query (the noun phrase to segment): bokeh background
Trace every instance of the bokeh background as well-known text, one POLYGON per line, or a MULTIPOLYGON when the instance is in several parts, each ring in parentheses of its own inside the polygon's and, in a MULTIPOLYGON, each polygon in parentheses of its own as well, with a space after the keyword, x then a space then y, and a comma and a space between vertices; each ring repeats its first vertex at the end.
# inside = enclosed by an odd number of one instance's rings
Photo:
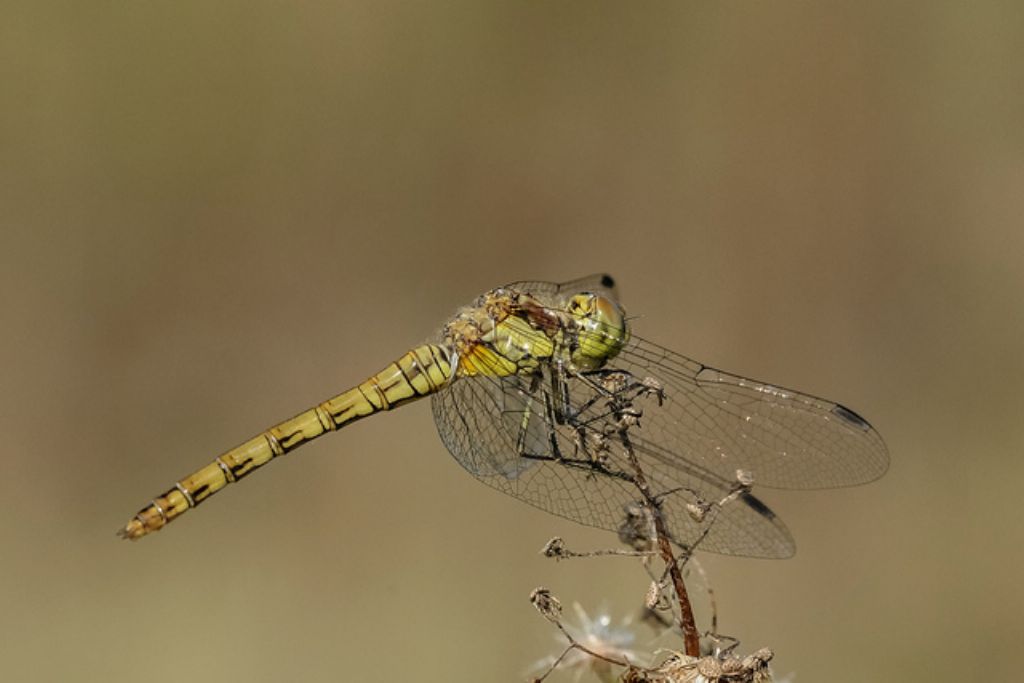
POLYGON ((625 559, 553 564, 536 553, 556 533, 578 548, 608 546, 614 538, 546 515, 478 484, 444 452, 425 402, 370 420, 302 449, 137 545, 116 540, 114 532, 151 496, 237 442, 357 382, 435 331, 455 309, 490 287, 521 278, 566 279, 605 269, 616 276, 637 332, 716 366, 840 400, 873 420, 894 457, 888 476, 871 486, 827 492, 761 491, 795 533, 800 550, 789 562, 703 557, 718 597, 722 630, 740 637, 743 651, 772 647, 777 672, 809 681, 1013 679, 1018 674, 1024 603, 1020 499, 1024 365, 1024 106, 1021 3, 910 2, 424 3, 374 1, 326 3, 232 2, 12 3, 0 23, 0 353, 1 361, 0 662, 9 681, 523 680, 532 663, 558 649, 554 631, 526 602, 535 585, 617 620, 634 613, 647 586, 641 569, 625 559))

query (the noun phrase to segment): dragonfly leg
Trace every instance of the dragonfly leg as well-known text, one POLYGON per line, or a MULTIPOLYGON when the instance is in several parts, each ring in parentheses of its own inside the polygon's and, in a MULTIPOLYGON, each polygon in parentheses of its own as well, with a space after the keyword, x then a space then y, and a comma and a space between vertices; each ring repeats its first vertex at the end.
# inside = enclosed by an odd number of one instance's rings
POLYGON ((551 385, 552 390, 549 396, 554 397, 558 401, 554 405, 550 415, 554 423, 559 425, 564 424, 573 416, 574 412, 571 407, 571 403, 569 399, 569 391, 565 376, 566 371, 562 363, 555 363, 550 367, 551 385))
POLYGON ((544 437, 547 442, 547 446, 553 460, 560 461, 564 459, 556 430, 556 425, 565 425, 565 407, 568 403, 568 397, 564 383, 560 381, 553 371, 551 378, 552 392, 539 391, 543 377, 539 371, 532 376, 529 389, 526 393, 521 420, 516 438, 516 452, 521 457, 530 457, 527 441, 530 433, 531 420, 539 420, 539 425, 547 431, 544 437), (532 408, 537 401, 538 392, 543 398, 543 416, 532 408), (552 394, 559 397, 557 404, 552 398, 552 394))
POLYGON ((529 396, 526 400, 517 438, 516 449, 517 453, 523 453, 526 449, 526 440, 528 432, 531 413, 531 407, 534 400, 533 396, 529 396))
POLYGON ((551 452, 555 459, 560 461, 564 459, 558 441, 558 436, 555 430, 555 424, 563 424, 563 422, 558 421, 559 417, 559 412, 552 403, 551 395, 544 393, 545 405, 549 419, 546 423, 547 429, 547 436, 551 450, 551 452))

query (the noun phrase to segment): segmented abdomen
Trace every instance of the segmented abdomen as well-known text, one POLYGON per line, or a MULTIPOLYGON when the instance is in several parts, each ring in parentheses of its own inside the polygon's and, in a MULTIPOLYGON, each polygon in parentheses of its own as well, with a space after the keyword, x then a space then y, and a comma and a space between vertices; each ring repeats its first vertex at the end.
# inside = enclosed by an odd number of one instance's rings
POLYGON ((118 534, 132 541, 160 529, 183 513, 232 483, 244 477, 269 462, 330 431, 334 431, 361 418, 434 393, 447 384, 452 376, 451 355, 446 347, 428 344, 417 347, 359 385, 267 430, 261 434, 217 457, 214 461, 181 480, 138 512, 118 534))

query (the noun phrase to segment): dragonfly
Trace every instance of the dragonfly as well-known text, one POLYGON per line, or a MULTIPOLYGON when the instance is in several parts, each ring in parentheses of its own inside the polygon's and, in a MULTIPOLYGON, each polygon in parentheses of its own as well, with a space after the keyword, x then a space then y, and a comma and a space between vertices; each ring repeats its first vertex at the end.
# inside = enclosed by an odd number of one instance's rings
POLYGON ((363 382, 267 430, 219 456, 150 501, 118 533, 133 541, 159 530, 217 492, 306 443, 369 416, 430 396, 434 420, 444 446, 476 479, 536 507, 583 524, 624 533, 635 516, 642 483, 673 543, 722 554, 764 558, 786 558, 796 552, 793 537, 786 526, 751 488, 820 489, 860 485, 883 476, 890 460, 882 437, 864 418, 842 404, 713 368, 635 335, 609 275, 597 275, 563 283, 523 281, 492 289, 456 313, 435 340, 415 347, 363 382))

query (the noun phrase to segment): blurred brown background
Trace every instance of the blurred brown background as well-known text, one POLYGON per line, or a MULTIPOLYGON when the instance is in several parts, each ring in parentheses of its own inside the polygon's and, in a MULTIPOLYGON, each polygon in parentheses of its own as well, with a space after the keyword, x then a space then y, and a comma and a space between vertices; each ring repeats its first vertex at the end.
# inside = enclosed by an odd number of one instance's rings
POLYGON ((0 300, 2 307, 0 662, 10 681, 522 680, 531 663, 558 648, 552 629, 526 602, 537 584, 617 618, 633 613, 647 586, 641 570, 626 560, 553 564, 536 552, 555 533, 579 548, 607 546, 614 537, 553 518, 478 484, 443 450, 425 402, 371 420, 305 448, 140 544, 120 543, 113 534, 148 498, 228 447, 367 376, 438 328, 455 309, 490 287, 520 278, 567 279, 603 269, 615 274, 638 333, 714 365, 840 400, 866 415, 886 438, 894 459, 887 478, 864 488, 822 492, 761 491, 795 533, 801 551, 790 562, 704 557, 719 597, 722 630, 777 652, 776 671, 805 681, 1012 679, 1018 670, 1024 603, 1019 488, 1022 472, 1024 121, 1021 4, 1008 2, 381 3, 14 3, 0 24, 0 300))

